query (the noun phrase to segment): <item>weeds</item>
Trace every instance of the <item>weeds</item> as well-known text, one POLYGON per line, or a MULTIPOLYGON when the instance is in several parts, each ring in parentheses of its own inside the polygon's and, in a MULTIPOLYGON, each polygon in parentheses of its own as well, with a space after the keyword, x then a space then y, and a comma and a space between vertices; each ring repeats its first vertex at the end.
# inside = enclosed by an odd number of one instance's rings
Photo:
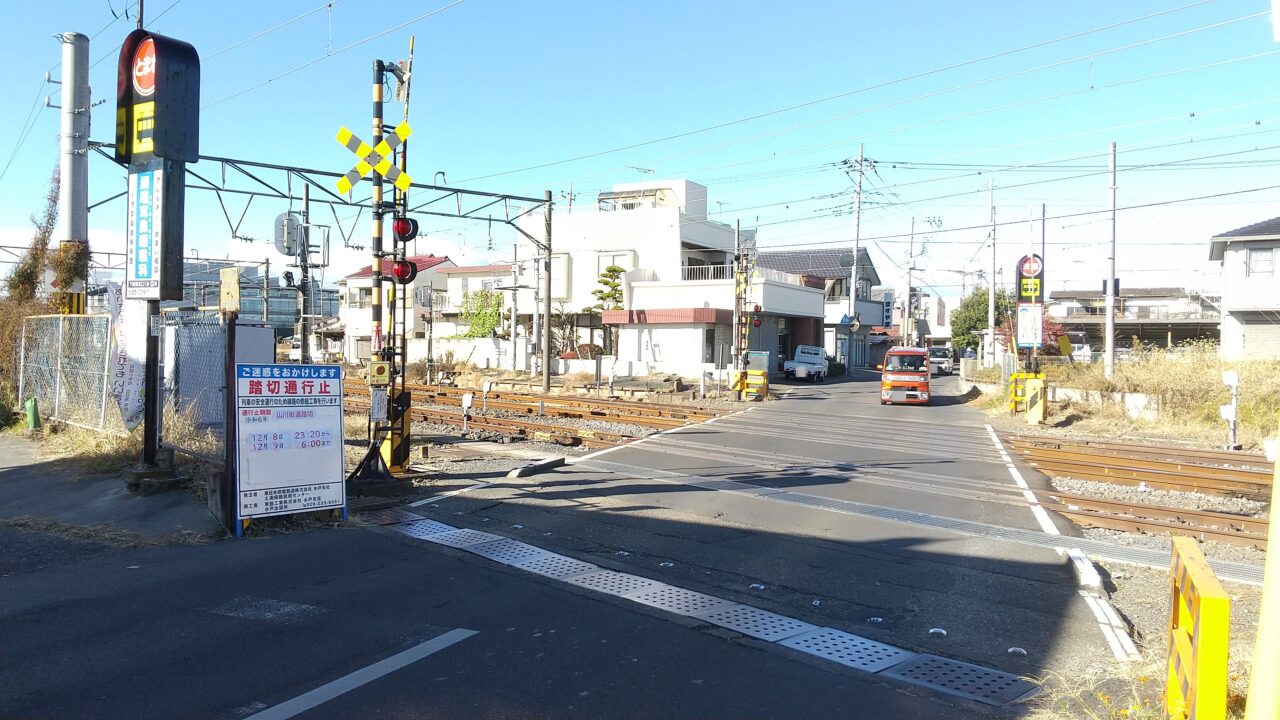
POLYGON ((209 541, 209 536, 189 531, 180 531, 163 536, 150 536, 107 524, 81 526, 48 519, 25 516, 0 519, 0 526, 8 527, 60 537, 66 539, 85 542, 92 542, 118 548, 132 548, 155 547, 177 544, 202 544, 209 541))

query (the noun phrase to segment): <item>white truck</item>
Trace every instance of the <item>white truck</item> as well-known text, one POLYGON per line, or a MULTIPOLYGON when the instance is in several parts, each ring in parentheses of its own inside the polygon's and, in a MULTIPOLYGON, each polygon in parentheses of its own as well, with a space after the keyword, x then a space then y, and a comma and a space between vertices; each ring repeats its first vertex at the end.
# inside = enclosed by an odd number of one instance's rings
POLYGON ((951 348, 947 347, 932 347, 928 349, 929 361, 933 374, 938 375, 951 375, 953 371, 953 361, 951 348))
POLYGON ((795 350, 794 359, 785 361, 783 367, 784 373, 787 378, 808 378, 812 382, 820 382, 826 378, 828 371, 828 362, 823 348, 810 345, 798 345, 795 350))

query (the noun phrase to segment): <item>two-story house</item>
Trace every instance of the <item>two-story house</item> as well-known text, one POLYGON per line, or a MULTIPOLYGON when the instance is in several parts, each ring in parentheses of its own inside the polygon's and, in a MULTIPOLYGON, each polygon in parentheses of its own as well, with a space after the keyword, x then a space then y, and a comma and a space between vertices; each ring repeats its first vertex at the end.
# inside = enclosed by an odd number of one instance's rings
POLYGON ((1211 239, 1210 260, 1220 262, 1222 269, 1221 324, 1220 354, 1227 359, 1280 359, 1280 216, 1258 223, 1219 234, 1211 239))
MULTIPOLYGON (((1129 288, 1121 287, 1115 301, 1114 324, 1117 347, 1125 347, 1135 340, 1146 344, 1169 347, 1190 339, 1218 337, 1219 313, 1211 298, 1192 290, 1177 287, 1129 288)), ((1106 316, 1106 296, 1101 288, 1097 290, 1067 290, 1050 292, 1046 310, 1049 320, 1060 325, 1069 333, 1082 333, 1093 347, 1103 347, 1106 316)))
MULTIPOLYGON (((613 185, 612 191, 599 194, 595 208, 554 213, 552 236, 551 300, 555 308, 577 313, 595 304, 601 274, 610 266, 622 267, 623 310, 604 310, 599 320, 617 331, 617 372, 628 376, 664 371, 692 377, 729 361, 735 294, 733 273, 735 228, 707 219, 707 187, 686 180, 679 179, 613 185)), ((760 305, 759 326, 750 326, 750 349, 768 351, 777 367, 797 344, 822 344, 825 290, 821 280, 757 266, 749 282, 748 308, 760 305)), ((520 221, 523 230, 536 238, 545 235, 542 219, 528 216, 520 221)), ((753 247, 755 234, 745 230, 737 240, 740 247, 753 247)), ((525 246, 523 259, 532 261, 535 251, 525 246)), ((526 290, 518 301, 526 307, 526 290)))
POLYGON ((823 345, 827 353, 848 367, 863 367, 869 364, 869 335, 871 327, 880 324, 883 318, 883 304, 870 299, 871 288, 881 282, 867 249, 859 247, 857 263, 851 249, 836 249, 761 251, 757 259, 758 266, 802 276, 822 279, 824 287, 823 345), (856 265, 858 278, 852 287, 850 281, 856 265))
POLYGON ((530 301, 523 307, 517 306, 515 293, 523 286, 509 262, 477 266, 441 266, 435 270, 444 279, 444 288, 432 290, 430 298, 419 297, 420 304, 428 307, 420 313, 420 319, 428 319, 430 324, 418 331, 410 341, 409 352, 410 358, 443 357, 447 353, 481 367, 499 367, 518 370, 530 370, 527 334, 521 325, 528 325, 536 309, 530 301), (494 302, 498 310, 498 321, 485 333, 483 328, 474 328, 467 310, 469 301, 474 309, 482 302, 494 302))
MULTIPOLYGON (((372 347, 372 295, 373 275, 371 266, 367 266, 337 281, 339 308, 338 313, 342 335, 342 355, 347 364, 360 364, 368 361, 372 347)), ((401 319, 406 323, 405 329, 413 347, 412 338, 425 338, 429 316, 424 319, 431 290, 445 291, 446 287, 444 276, 438 271, 456 265, 449 258, 427 254, 408 258, 418 266, 418 274, 415 280, 402 288, 388 279, 383 280, 383 303, 387 302, 390 288, 397 294, 403 292, 409 300, 409 312, 401 319)), ((384 334, 390 330, 385 312, 382 325, 384 334)))

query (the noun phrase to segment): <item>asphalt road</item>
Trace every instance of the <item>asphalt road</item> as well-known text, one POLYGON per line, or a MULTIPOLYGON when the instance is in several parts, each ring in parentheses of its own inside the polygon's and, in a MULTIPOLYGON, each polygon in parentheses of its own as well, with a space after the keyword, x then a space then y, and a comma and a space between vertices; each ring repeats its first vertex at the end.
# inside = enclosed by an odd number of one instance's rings
MULTIPOLYGON (((550 718, 1003 717, 1018 708, 992 707, 853 669, 706 623, 533 575, 455 550, 410 539, 387 528, 366 526, 209 544, 118 550, 0 527, 0 718, 550 718)), ((944 397, 933 407, 880 407, 874 382, 865 379, 796 388, 783 399, 529 478, 476 485, 460 479, 440 490, 466 490, 414 508, 424 516, 517 539, 568 556, 920 652, 1033 676, 1106 651, 1065 562, 1055 551, 952 532, 947 519, 1028 530, 1038 528, 976 412, 944 397)))

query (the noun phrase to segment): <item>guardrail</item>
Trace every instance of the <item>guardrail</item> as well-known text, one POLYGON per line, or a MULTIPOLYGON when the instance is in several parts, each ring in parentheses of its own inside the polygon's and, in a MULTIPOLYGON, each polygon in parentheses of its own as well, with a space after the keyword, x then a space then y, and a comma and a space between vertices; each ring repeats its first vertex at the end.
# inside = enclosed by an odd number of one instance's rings
POLYGON ((1210 568, 1195 539, 1184 537, 1173 537, 1172 561, 1170 575, 1172 598, 1168 638, 1168 666, 1165 699, 1166 716, 1172 720, 1222 720, 1226 714, 1228 645, 1230 599, 1210 568))

